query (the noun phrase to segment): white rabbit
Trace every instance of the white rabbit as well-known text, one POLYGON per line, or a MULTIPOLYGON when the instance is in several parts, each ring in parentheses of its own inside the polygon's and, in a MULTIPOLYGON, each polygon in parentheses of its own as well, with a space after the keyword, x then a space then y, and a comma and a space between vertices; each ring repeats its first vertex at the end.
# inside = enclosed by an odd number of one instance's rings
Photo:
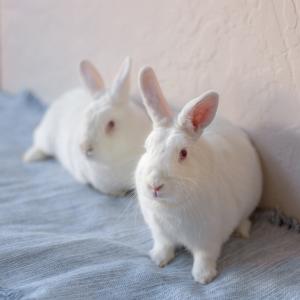
POLYGON ((80 72, 87 89, 81 88, 67 92, 51 105, 34 133, 34 139, 33 146, 24 154, 24 161, 31 161, 40 160, 50 156, 56 157, 62 164, 79 182, 91 184, 95 188, 105 193, 115 195, 123 194, 134 187, 134 171, 137 163, 144 150, 143 146, 145 138, 151 129, 151 122, 141 106, 130 100, 130 72, 131 62, 129 56, 123 63, 120 70, 113 83, 111 88, 106 89, 100 75, 92 64, 87 61, 82 61, 80 65, 80 72))
POLYGON ((248 137, 244 132, 227 121, 218 119, 211 124, 215 116, 218 103, 218 94, 211 91, 187 103, 175 118, 165 99, 153 70, 149 67, 145 67, 140 74, 140 88, 143 95, 145 107, 153 122, 153 130, 146 140, 145 145, 146 151, 139 161, 135 175, 136 187, 140 205, 144 218, 150 228, 154 242, 153 248, 150 252, 151 259, 162 268, 175 257, 175 249, 177 245, 185 246, 193 254, 194 260, 192 274, 195 280, 203 284, 211 281, 217 275, 216 264, 223 244, 235 229, 244 237, 248 237, 251 224, 249 217, 259 202, 262 190, 262 173, 258 156, 248 137))

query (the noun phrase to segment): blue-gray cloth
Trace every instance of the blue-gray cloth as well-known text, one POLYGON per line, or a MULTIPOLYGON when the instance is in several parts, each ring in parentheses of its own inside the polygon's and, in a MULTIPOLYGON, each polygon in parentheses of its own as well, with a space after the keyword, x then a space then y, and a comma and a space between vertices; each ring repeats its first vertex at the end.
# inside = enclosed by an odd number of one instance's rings
POLYGON ((162 270, 151 262, 147 254, 152 244, 150 233, 143 221, 135 197, 111 198, 103 195, 89 187, 78 183, 54 160, 25 165, 21 160, 21 156, 30 145, 32 140, 32 132, 44 112, 44 108, 30 93, 23 93, 17 96, 0 94, 0 279, 0 299, 148 299, 300 299, 300 234, 270 224, 263 218, 256 220, 250 240, 244 240, 233 238, 225 245, 218 265, 219 275, 211 284, 204 286, 194 282, 191 275, 192 256, 184 250, 179 250, 177 258, 162 270))

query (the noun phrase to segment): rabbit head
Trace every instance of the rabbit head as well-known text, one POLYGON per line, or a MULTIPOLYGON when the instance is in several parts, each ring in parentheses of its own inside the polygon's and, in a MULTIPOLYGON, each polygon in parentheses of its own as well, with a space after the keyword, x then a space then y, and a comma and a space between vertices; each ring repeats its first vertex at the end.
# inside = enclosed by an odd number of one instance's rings
POLYGON ((146 109, 153 123, 153 129, 146 140, 145 145, 146 151, 140 161, 136 172, 137 188, 148 198, 163 202, 175 201, 172 197, 175 193, 181 194, 195 184, 195 178, 199 171, 199 159, 203 158, 203 169, 207 168, 208 160, 205 156, 209 155, 208 149, 201 149, 201 143, 199 143, 204 130, 213 120, 215 116, 218 104, 218 94, 214 92, 210 91, 192 100, 186 104, 176 117, 173 114, 163 94, 153 70, 149 67, 145 67, 140 73, 139 80, 140 88, 146 109))
POLYGON ((106 89, 100 75, 92 64, 87 61, 82 61, 80 65, 80 70, 82 78, 88 91, 93 99, 83 114, 81 138, 80 139, 80 147, 84 155, 91 160, 109 164, 113 162, 118 163, 118 161, 127 157, 132 153, 132 148, 137 144, 136 140, 140 135, 137 131, 142 129, 137 124, 141 118, 140 113, 130 99, 130 75, 131 61, 128 56, 124 61, 110 88, 106 89))

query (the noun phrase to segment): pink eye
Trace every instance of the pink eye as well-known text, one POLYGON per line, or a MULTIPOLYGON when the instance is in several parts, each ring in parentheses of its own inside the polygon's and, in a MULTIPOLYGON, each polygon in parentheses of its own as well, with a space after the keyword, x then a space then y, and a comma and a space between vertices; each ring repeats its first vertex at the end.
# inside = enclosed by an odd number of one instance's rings
POLYGON ((114 128, 115 126, 115 122, 112 120, 111 120, 107 123, 106 128, 106 133, 110 133, 114 128))
POLYGON ((114 129, 115 124, 113 120, 112 120, 108 122, 108 127, 112 129, 113 127, 114 129))
POLYGON ((188 153, 186 149, 181 149, 180 152, 179 156, 179 160, 181 161, 185 159, 186 159, 186 158, 188 154, 188 153))

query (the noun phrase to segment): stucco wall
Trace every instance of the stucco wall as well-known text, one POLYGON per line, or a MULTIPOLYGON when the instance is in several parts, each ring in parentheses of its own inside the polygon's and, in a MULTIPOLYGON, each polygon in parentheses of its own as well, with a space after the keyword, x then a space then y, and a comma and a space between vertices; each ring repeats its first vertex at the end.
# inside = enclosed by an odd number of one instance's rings
POLYGON ((135 90, 137 69, 144 64, 150 64, 155 68, 166 95, 179 106, 206 90, 213 88, 221 94, 221 112, 248 130, 251 134, 258 148, 262 158, 266 180, 265 185, 264 204, 278 207, 290 214, 300 216, 300 116, 300 57, 299 53, 300 37, 300 27, 299 23, 300 1, 284 0, 216 0, 212 1, 202 0, 109 0, 53 0, 35 1, 2 0, 3 66, 2 78, 4 88, 14 91, 25 88, 31 88, 48 101, 66 89, 78 84, 77 65, 84 56, 95 62, 109 82, 124 56, 129 54, 134 60, 134 68, 133 77, 135 90))

